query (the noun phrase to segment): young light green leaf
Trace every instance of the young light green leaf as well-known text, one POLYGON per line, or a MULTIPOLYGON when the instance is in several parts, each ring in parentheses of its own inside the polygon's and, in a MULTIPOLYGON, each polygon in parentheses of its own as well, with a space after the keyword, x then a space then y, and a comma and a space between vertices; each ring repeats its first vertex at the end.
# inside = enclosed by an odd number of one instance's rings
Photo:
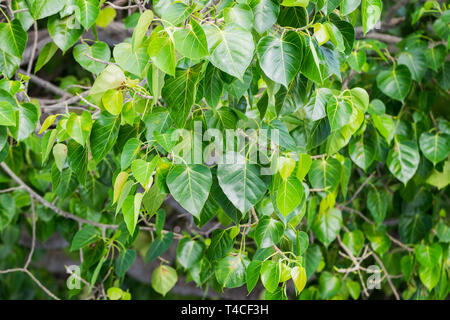
POLYGON ((152 277, 152 286, 154 290, 164 296, 174 287, 178 279, 178 276, 176 270, 169 266, 163 265, 158 266, 153 272, 152 277))
POLYGON ((154 16, 152 11, 151 10, 147 10, 140 14, 138 22, 133 32, 132 41, 132 47, 134 51, 135 51, 140 47, 144 40, 147 31, 152 21, 154 16))

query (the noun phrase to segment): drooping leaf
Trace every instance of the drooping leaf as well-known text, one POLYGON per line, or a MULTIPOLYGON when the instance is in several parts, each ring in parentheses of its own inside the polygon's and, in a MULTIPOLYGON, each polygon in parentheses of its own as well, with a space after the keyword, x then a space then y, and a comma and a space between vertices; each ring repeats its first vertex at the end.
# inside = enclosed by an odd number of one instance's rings
POLYGON ((257 46, 257 53, 259 62, 262 69, 269 78, 274 81, 282 84, 287 87, 299 70, 301 66, 302 58, 301 54, 304 46, 303 39, 295 32, 288 32, 281 38, 273 36, 262 37, 257 46))

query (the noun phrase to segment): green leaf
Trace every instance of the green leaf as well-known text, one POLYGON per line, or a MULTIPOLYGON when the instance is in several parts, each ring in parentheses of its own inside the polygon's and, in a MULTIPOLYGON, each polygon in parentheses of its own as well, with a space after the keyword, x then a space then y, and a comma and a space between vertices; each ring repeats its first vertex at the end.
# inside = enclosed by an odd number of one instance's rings
POLYGON ((12 55, 11 55, 4 51, 0 49, 0 72, 4 73, 8 78, 12 78, 14 74, 19 67, 21 60, 21 59, 12 55))
POLYGON ((75 173, 79 182, 83 185, 85 185, 88 166, 88 150, 73 140, 69 140, 67 147, 67 155, 68 165, 71 170, 75 173))
POLYGON ((252 291, 258 282, 259 279, 262 262, 257 260, 253 260, 248 266, 246 272, 246 279, 247 289, 249 293, 252 291))
POLYGON ((272 80, 282 84, 283 84, 286 88, 298 72, 301 66, 302 60, 302 55, 304 44, 303 39, 295 32, 291 31, 283 35, 283 37, 267 36, 260 39, 257 46, 257 53, 260 66, 266 75, 272 80))
POLYGON ((115 271, 117 276, 119 277, 123 277, 127 271, 133 264, 136 258, 136 251, 134 250, 127 250, 123 252, 121 252, 116 261, 115 266, 115 271))
POLYGON ((171 232, 167 232, 169 233, 162 234, 156 237, 154 241, 151 244, 146 254, 145 258, 145 262, 148 263, 160 256, 169 249, 173 241, 173 233, 171 232))
POLYGON ((65 6, 65 2, 63 2, 59 0, 29 0, 29 5, 30 11, 32 15, 35 20, 39 20, 57 13, 65 6))
POLYGON ((193 215, 198 218, 203 207, 208 197, 212 182, 212 178, 210 170, 206 165, 174 165, 167 176, 166 181, 170 191, 175 200, 184 208, 193 215))
POLYGON ((309 41, 306 45, 306 50, 305 55, 303 59, 301 70, 302 74, 303 74, 309 79, 317 83, 321 84, 325 77, 326 70, 322 62, 323 60, 323 55, 318 56, 321 52, 316 42, 310 37, 309 41))
POLYGON ((15 126, 16 124, 16 113, 15 109, 13 105, 7 101, 0 101, 0 125, 5 126, 15 126))
POLYGON ((439 189, 445 188, 449 183, 450 185, 450 160, 448 160, 444 163, 443 168, 442 172, 435 169, 434 169, 426 181, 427 183, 436 187, 439 189))
POLYGON ((261 272, 261 281, 266 289, 268 291, 272 293, 277 289, 278 289, 278 285, 280 281, 281 274, 280 263, 271 260, 267 260, 262 264, 260 274, 261 272))
POLYGON ((309 0, 282 0, 281 5, 287 7, 296 7, 294 6, 302 7, 306 8, 308 6, 309 2, 309 0))
POLYGON ((68 153, 67 147, 66 145, 59 143, 53 147, 53 154, 55 159, 55 163, 60 172, 63 168, 67 157, 67 151, 68 153))
POLYGON ((347 101, 339 99, 335 97, 329 101, 327 105, 327 113, 330 125, 332 131, 338 130, 348 123, 351 117, 352 113, 352 106, 347 101))
POLYGON ((281 180, 278 187, 276 199, 277 206, 281 213, 286 216, 296 208, 300 204, 302 199, 304 195, 304 189, 302 183, 295 177, 292 176, 285 180, 281 180))
POLYGON ((131 164, 136 156, 139 152, 141 143, 139 139, 135 138, 131 138, 125 143, 121 156, 121 169, 124 170, 128 168, 131 164))
POLYGON ((96 20, 96 25, 102 28, 105 28, 113 21, 117 14, 115 9, 111 7, 108 7, 104 8, 100 11, 98 16, 96 20))
POLYGON ((232 24, 230 25, 226 25, 223 30, 212 26, 203 26, 204 30, 207 37, 208 47, 210 54, 210 61, 214 66, 227 73, 242 80, 244 74, 253 59, 254 47, 254 43, 252 35, 250 32, 243 29, 237 25, 232 24))
POLYGON ((346 286, 348 290, 351 297, 355 300, 356 300, 359 298, 361 290, 361 286, 359 282, 355 281, 348 280, 347 282, 346 280, 346 286))
POLYGON ((380 19, 383 6, 382 0, 362 0, 361 12, 364 35, 372 29, 373 29, 380 19))
POLYGON ((449 243, 450 241, 450 228, 442 221, 440 221, 436 226, 436 232, 440 242, 449 243))
POLYGON ((420 266, 419 269, 419 278, 429 291, 430 291, 437 285, 438 285, 440 279, 441 269, 439 266, 430 267, 420 266))
POLYGON ((18 58, 22 58, 23 53, 28 39, 28 36, 26 32, 23 28, 19 20, 15 19, 8 23, 0 23, 0 37, 3 41, 0 41, 0 49, 9 54, 18 58))
POLYGON ((427 54, 425 55, 426 59, 426 63, 428 67, 437 72, 442 66, 445 60, 447 50, 446 49, 444 45, 441 44, 436 46, 429 48, 427 54))
POLYGON ((81 145, 84 146, 89 136, 92 126, 92 118, 91 114, 87 111, 83 111, 80 116, 72 112, 66 123, 66 132, 77 142, 81 145))
POLYGON ((253 12, 251 8, 247 4, 243 3, 239 3, 231 7, 226 7, 223 11, 225 23, 229 24, 233 23, 238 25, 244 29, 251 29, 253 25, 254 19, 253 12))
POLYGON ((300 266, 296 266, 289 271, 298 294, 300 294, 303 290, 306 284, 307 278, 306 274, 306 270, 304 267, 300 266))
POLYGON ((338 293, 341 286, 341 281, 339 277, 332 275, 329 271, 325 271, 321 273, 319 280, 319 284, 320 298, 323 299, 328 299, 334 296, 338 293))
POLYGON ((76 45, 73 50, 73 55, 75 60, 85 69, 97 75, 105 69, 105 64, 96 61, 88 57, 88 56, 108 62, 110 60, 111 56, 110 50, 108 46, 105 42, 98 41, 90 46, 84 43, 76 45))
POLYGON ((171 39, 167 33, 162 29, 157 27, 153 31, 151 35, 149 45, 147 51, 153 63, 161 70, 165 73, 170 75, 175 76, 175 51, 174 46, 171 39))
POLYGON ((63 19, 59 19, 56 15, 49 18, 47 26, 50 35, 54 42, 64 53, 78 41, 83 32, 83 29, 78 29, 74 28, 73 24, 74 22, 72 17, 67 17, 63 19))
POLYGON ((56 194, 60 199, 64 199, 71 195, 75 190, 77 188, 78 184, 77 178, 75 174, 71 169, 67 168, 66 168, 62 170, 60 177, 59 182, 56 186, 54 184, 53 188, 56 189, 56 194))
POLYGON ((149 189, 153 181, 152 176, 157 164, 159 157, 155 156, 149 163, 141 159, 134 160, 131 165, 131 168, 133 175, 138 182, 143 186, 145 190, 149 189))
POLYGON ((406 65, 411 73, 412 79, 416 81, 421 82, 427 70, 427 63, 425 54, 423 50, 419 48, 415 49, 412 49, 405 52, 402 52, 398 58, 398 65, 406 65))
POLYGON ((105 109, 110 113, 115 116, 119 115, 121 113, 123 106, 123 98, 122 91, 120 90, 111 89, 107 91, 106 91, 102 97, 102 103, 105 109))
POLYGON ((358 8, 361 3, 361 0, 343 0, 340 7, 343 15, 348 15, 358 8))
POLYGON ((167 25, 176 25, 180 24, 186 20, 192 12, 193 11, 193 7, 186 4, 185 3, 176 1, 169 4, 167 8, 162 14, 162 19, 170 23, 167 25))
POLYGON ((92 243, 96 242, 100 235, 99 231, 93 226, 89 225, 86 225, 78 231, 77 232, 72 240, 71 246, 70 250, 73 251, 78 250, 87 246, 92 243))
POLYGON ((271 218, 265 217, 260 219, 257 226, 255 230, 255 240, 259 248, 266 248, 278 244, 282 237, 284 233, 284 227, 281 222, 271 218))
POLYGON ((162 90, 162 95, 166 98, 172 120, 180 127, 184 127, 193 105, 195 101, 197 90, 197 85, 200 79, 202 64, 200 63, 193 67, 191 67, 185 70, 178 69, 175 74, 175 77, 169 77, 166 81, 166 83, 162 90))
POLYGON ((420 213, 409 213, 407 214, 402 214, 400 218, 399 225, 399 230, 401 241, 405 243, 415 243, 421 240, 431 228, 432 224, 431 217, 420 213))
POLYGON ((353 231, 345 233, 342 241, 343 241, 344 245, 351 251, 354 256, 359 256, 359 254, 364 244, 364 235, 362 231, 357 229, 353 231))
POLYGON ((408 95, 410 90, 412 81, 412 77, 410 72, 407 66, 403 65, 399 65, 386 71, 380 72, 377 77, 377 85, 380 90, 389 97, 393 99, 398 100, 403 102, 408 95))
POLYGON ((243 213, 245 213, 252 207, 261 200, 266 191, 267 187, 259 175, 259 168, 257 165, 251 164, 241 155, 233 152, 225 154, 225 162, 218 165, 217 175, 220 187, 228 198, 233 204, 238 209, 243 213))
POLYGON ((405 184, 411 179, 417 170, 419 164, 420 156, 415 142, 411 140, 399 141, 395 139, 394 144, 394 148, 389 151, 386 162, 388 166, 390 172, 399 180, 405 184))
POLYGON ((387 143, 390 143, 393 137, 395 132, 394 127, 394 122, 391 116, 387 115, 382 115, 378 116, 373 114, 371 116, 375 127, 378 131, 385 139, 387 143))
POLYGON ((16 209, 15 198, 13 197, 9 194, 1 194, 0 197, 0 232, 4 232, 5 228, 10 224, 16 214, 17 210, 16 209))
POLYGON ((209 55, 206 36, 201 26, 193 19, 191 19, 189 25, 182 29, 178 29, 174 32, 173 37, 175 49, 179 52, 184 56, 191 59, 200 59, 205 57, 209 55))
POLYGON ((341 211, 335 208, 330 208, 323 212, 319 212, 314 221, 312 227, 313 232, 322 243, 328 248, 329 244, 335 240, 339 232, 342 225, 342 216, 341 211))
POLYGON ((246 257, 239 255, 231 255, 226 257, 225 257, 218 261, 216 266, 215 273, 217 280, 221 286, 228 288, 234 288, 242 286, 245 282, 246 278, 246 268, 248 264, 248 261, 246 257))
POLYGON ((341 165, 338 160, 333 158, 329 158, 328 160, 323 159, 319 160, 314 160, 311 165, 308 175, 309 180, 313 188, 320 189, 326 189, 326 191, 332 192, 339 184, 341 172, 341 165))
POLYGON ((295 168, 296 164, 295 160, 289 157, 279 157, 278 159, 277 166, 279 173, 283 180, 286 180, 291 174, 295 168))
POLYGON ((29 137, 34 131, 39 120, 40 114, 40 109, 35 104, 29 103, 24 103, 19 105, 18 114, 16 116, 16 125, 13 127, 9 127, 9 131, 10 130, 14 138, 18 141, 22 141, 29 137))
POLYGON ((107 291, 107 295, 110 300, 117 300, 121 299, 121 298, 124 293, 120 288, 113 287, 109 287, 107 291))
POLYGON ((268 30, 276 21, 280 11, 280 7, 278 1, 272 0, 255 0, 250 2, 250 6, 252 7, 254 16, 254 29, 260 34, 261 34, 268 30))
POLYGON ((158 266, 153 272, 152 277, 152 286, 154 290, 164 296, 174 287, 178 279, 176 270, 169 266, 163 265, 158 266))
POLYGON ((193 240, 189 238, 184 238, 179 241, 177 252, 177 260, 183 268, 188 269, 192 267, 201 260, 203 254, 205 249, 203 242, 193 240))
POLYGON ((93 103, 99 105, 103 96, 105 92, 111 89, 116 89, 120 87, 125 83, 126 79, 125 75, 121 68, 114 64, 110 64, 104 69, 96 79, 93 85, 89 95, 92 99, 93 103))
POLYGON ((385 218, 387 213, 388 203, 388 195, 385 189, 380 190, 375 188, 371 188, 368 193, 367 198, 367 207, 369 210, 377 225, 379 225, 383 222, 385 218))
POLYGON ((90 137, 90 142, 91 150, 93 158, 97 163, 101 161, 108 153, 112 148, 116 142, 117 137, 119 132, 120 121, 120 117, 116 117, 112 115, 108 112, 101 112, 99 116, 95 121, 93 125, 92 130, 90 137))
POLYGON ((222 78, 221 71, 217 68, 215 68, 211 63, 207 66, 203 80, 203 93, 206 101, 211 107, 215 108, 218 104, 220 100, 222 93, 224 84, 222 78))
POLYGON ((99 1, 97 0, 76 0, 76 4, 80 11, 79 15, 80 15, 79 19, 81 24, 84 28, 86 30, 87 30, 95 23, 100 11, 99 6, 99 1))
POLYGON ((321 119, 326 116, 325 109, 326 111, 326 106, 328 102, 332 97, 332 93, 330 89, 326 88, 320 88, 315 90, 311 98, 304 108, 307 118, 313 120, 311 121, 316 121, 321 119))
POLYGON ((152 21, 154 16, 152 11, 151 10, 147 10, 140 14, 138 22, 133 32, 132 41, 132 45, 133 51, 135 51, 140 47, 144 40, 148 29, 152 21))
POLYGON ((312 244, 307 250, 305 256, 305 266, 307 278, 308 278, 316 271, 319 266, 322 259, 322 254, 319 245, 315 244, 312 244))
POLYGON ((433 134, 426 132, 421 134, 419 141, 420 148, 424 155, 429 160, 435 165, 440 162, 447 158, 448 155, 450 151, 449 135, 444 135, 437 133, 433 135, 433 134))
POLYGON ((127 172, 121 171, 117 176, 114 183, 113 192, 113 204, 117 202, 121 194, 125 184, 128 178, 129 174, 127 172))
POLYGON ((299 155, 299 159, 297 165, 297 167, 296 176, 299 181, 302 181, 310 170, 312 162, 311 156, 303 153, 299 155))
POLYGON ((430 246, 424 245, 422 244, 416 245, 414 252, 415 252, 415 256, 418 262, 424 267, 432 267, 438 265, 441 259, 442 255, 442 247, 437 243, 435 243, 430 246))
POLYGON ((139 77, 143 76, 149 57, 147 53, 147 49, 145 47, 141 47, 133 50, 131 44, 123 42, 115 46, 113 50, 113 56, 115 60, 118 64, 124 70, 133 74, 139 77))
POLYGON ((382 225, 378 227, 365 223, 363 226, 364 233, 367 239, 369 240, 374 251, 381 255, 385 254, 389 250, 391 243, 391 239, 387 235, 386 230, 386 226, 382 225))
POLYGON ((234 242, 231 238, 228 230, 222 230, 218 229, 214 230, 211 236, 211 245, 208 247, 207 256, 210 261, 216 261, 227 255, 231 250, 233 246, 234 242))
POLYGON ((350 141, 349 148, 349 153, 350 157, 355 164, 366 172, 371 165, 374 161, 376 156, 376 151, 375 140, 371 137, 366 137, 362 134, 359 139, 354 138, 350 141))
POLYGON ((142 201, 143 193, 136 193, 135 196, 131 195, 127 196, 122 206, 122 210, 124 217, 125 222, 130 235, 134 234, 135 229, 139 216, 142 201))

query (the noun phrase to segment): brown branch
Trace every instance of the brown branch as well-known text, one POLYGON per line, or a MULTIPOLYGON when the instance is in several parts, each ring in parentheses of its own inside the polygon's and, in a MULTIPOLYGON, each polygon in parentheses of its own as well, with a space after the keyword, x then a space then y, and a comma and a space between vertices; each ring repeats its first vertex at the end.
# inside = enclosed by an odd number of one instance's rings
POLYGON ((363 183, 357 190, 350 199, 343 204, 341 205, 344 206, 345 206, 349 204, 358 197, 359 194, 367 184, 368 184, 375 174, 376 173, 372 173, 369 177, 367 177, 365 181, 363 183))
MULTIPOLYGON (((16 182, 26 190, 29 194, 46 207, 52 209, 56 213, 61 216, 65 218, 71 219, 78 222, 88 224, 97 227, 101 228, 102 230, 107 229, 118 229, 118 225, 100 223, 88 220, 74 215, 68 212, 62 210, 57 207, 43 198, 32 189, 19 178, 3 161, 0 165, 7 174, 16 182)), ((140 227, 141 230, 151 231, 155 231, 155 226, 150 227, 140 227)), ((175 238, 179 239, 183 238, 183 235, 176 233, 174 233, 175 238)), ((162 233, 168 233, 169 231, 163 229, 162 233)))
POLYGON ((373 255, 373 256, 382 269, 386 276, 388 283, 396 298, 396 300, 401 300, 401 299, 395 287, 392 282, 391 277, 388 273, 384 265, 381 260, 376 254, 375 252, 370 249, 373 255))
POLYGON ((51 83, 35 75, 26 73, 28 72, 22 69, 19 69, 18 71, 29 76, 31 81, 43 88, 53 92, 54 93, 63 97, 72 96, 71 94, 51 83))
MULTIPOLYGON (((38 40, 38 31, 37 22, 34 22, 33 26, 34 36, 33 41, 33 45, 31 51, 31 55, 27 68, 26 75, 30 76, 37 48, 38 40)), ((29 91, 28 90, 28 86, 29 82, 28 81, 25 85, 25 92, 29 91)))

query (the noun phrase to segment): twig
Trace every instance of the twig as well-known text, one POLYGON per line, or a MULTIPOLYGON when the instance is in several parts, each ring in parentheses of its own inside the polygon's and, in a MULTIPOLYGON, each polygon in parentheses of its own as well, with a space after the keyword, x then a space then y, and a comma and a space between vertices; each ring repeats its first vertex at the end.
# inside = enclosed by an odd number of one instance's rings
POLYGON ((30 196, 31 209, 32 213, 32 239, 30 251, 26 262, 24 266, 24 269, 27 269, 30 263, 34 252, 36 240, 36 214, 34 202, 34 199, 30 196))
MULTIPOLYGON (((38 41, 38 31, 37 22, 35 21, 33 25, 34 36, 32 49, 31 50, 31 54, 29 62, 27 68, 27 75, 30 76, 32 67, 33 65, 34 59, 36 52, 38 41)), ((25 85, 25 92, 29 91, 28 90, 28 86, 29 82, 28 81, 25 85)))
POLYGON ((391 280, 391 276, 388 273, 384 265, 381 260, 377 255, 375 255, 377 254, 370 249, 368 250, 371 250, 374 258, 380 266, 385 274, 389 285, 395 296, 397 300, 401 300, 399 295, 396 289, 391 280))
POLYGON ((103 60, 93 57, 90 55, 86 53, 84 53, 85 56, 92 60, 106 65, 110 65, 112 64, 117 65, 116 63, 103 60))
POLYGON ((14 187, 2 190, 0 190, 0 194, 3 193, 7 193, 13 191, 22 189, 22 187, 20 186, 16 187, 14 187))
POLYGON ((369 182, 375 174, 375 172, 368 177, 366 179, 363 183, 357 190, 350 199, 343 204, 341 205, 344 206, 345 206, 349 204, 358 197, 359 194, 363 189, 369 182))
POLYGON ((58 87, 51 83, 37 76, 32 74, 28 74, 27 71, 23 70, 24 69, 19 69, 19 72, 25 74, 29 76, 31 81, 40 86, 54 93, 63 97, 69 96, 73 96, 72 95, 58 87))
MULTIPOLYGON (((62 210, 57 207, 43 198, 21 180, 3 161, 0 165, 3 169, 11 178, 25 189, 29 194, 46 207, 51 209, 57 214, 63 217, 74 220, 78 222, 87 224, 104 229, 118 229, 118 225, 106 224, 96 222, 85 219, 74 215, 68 212, 62 210)), ((156 227, 140 227, 141 230, 154 231, 156 227)), ((183 235, 174 232, 174 236, 179 239, 183 238, 183 235)), ((167 233, 170 231, 162 230, 162 233, 167 233)))

